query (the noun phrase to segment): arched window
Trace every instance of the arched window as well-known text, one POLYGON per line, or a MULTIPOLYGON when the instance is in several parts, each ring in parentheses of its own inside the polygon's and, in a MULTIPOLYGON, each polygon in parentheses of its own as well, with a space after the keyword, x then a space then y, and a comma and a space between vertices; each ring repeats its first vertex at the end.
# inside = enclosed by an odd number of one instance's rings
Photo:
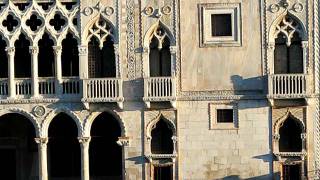
POLYGON ((117 144, 118 139, 121 135, 121 128, 117 119, 108 113, 104 112, 99 115, 93 122, 91 129, 91 139, 89 151, 90 171, 90 179, 105 179, 122 180, 122 173, 123 163, 122 156, 123 158, 122 151, 122 147, 117 144))
POLYGON ((6 177, 5 179, 10 179, 14 180, 19 179, 35 179, 38 175, 38 150, 37 145, 34 139, 36 135, 35 129, 32 123, 29 119, 22 115, 14 113, 10 113, 2 116, 0 118, 0 160, 1 176, 6 177))
POLYGON ((284 122, 280 129, 279 130, 280 137, 279 142, 279 151, 282 152, 301 152, 302 150, 302 137, 301 139, 302 129, 300 123, 298 120, 296 120, 289 116, 284 122))
POLYGON ((300 36, 301 29, 298 24, 294 19, 289 16, 285 16, 277 27, 277 37, 275 40, 274 64, 274 74, 278 74, 299 73, 303 73, 303 57, 302 40, 300 36))
POLYGON ((50 179, 79 179, 81 175, 81 166, 80 145, 78 141, 78 134, 77 125, 71 117, 64 113, 60 113, 56 116, 55 116, 50 125, 48 131, 49 131, 48 152, 49 175, 50 179))
POLYGON ((0 39, 0 78, 7 78, 8 76, 8 62, 7 53, 5 49, 6 49, 6 42, 4 40, 0 39))
POLYGON ((115 58, 114 47, 113 42, 111 37, 109 35, 103 43, 103 46, 101 50, 100 48, 100 44, 96 37, 93 36, 90 41, 88 45, 89 52, 88 53, 89 60, 88 61, 89 73, 89 77, 91 78, 112 77, 116 77, 116 71, 115 58))
POLYGON ((19 38, 15 43, 15 56, 14 61, 15 77, 18 78, 27 78, 31 77, 31 56, 29 50, 30 42, 29 42, 24 34, 20 34, 19 38))
POLYGON ((55 69, 54 62, 53 44, 54 45, 53 39, 52 41, 47 33, 45 33, 42 38, 38 43, 39 48, 38 61, 38 76, 41 77, 50 77, 54 76, 55 69))
POLYGON ((155 31, 150 44, 149 47, 150 51, 149 56, 149 61, 150 77, 169 76, 171 76, 171 60, 170 45, 170 41, 163 28, 159 27, 157 27, 159 28, 155 31))
POLYGON ((156 124, 154 128, 151 132, 151 153, 154 154, 173 154, 174 148, 173 142, 172 138, 173 134, 172 130, 167 122, 161 118, 156 124))
POLYGON ((68 33, 66 37, 62 42, 62 53, 61 57, 62 67, 62 76, 79 76, 79 60, 78 45, 77 41, 73 36, 71 33, 68 33))

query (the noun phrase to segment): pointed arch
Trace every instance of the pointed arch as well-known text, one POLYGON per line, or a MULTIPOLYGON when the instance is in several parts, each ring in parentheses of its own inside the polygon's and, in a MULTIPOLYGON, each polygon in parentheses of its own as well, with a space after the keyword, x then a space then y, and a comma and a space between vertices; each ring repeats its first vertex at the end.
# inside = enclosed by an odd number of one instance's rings
POLYGON ((279 134, 280 129, 283 125, 285 121, 289 118, 291 118, 297 122, 298 122, 302 130, 302 133, 305 133, 306 130, 305 123, 297 117, 292 113, 289 111, 287 111, 286 114, 285 114, 276 121, 274 125, 274 132, 275 134, 279 134))
POLYGON ((101 14, 97 14, 90 22, 89 21, 85 27, 84 31, 83 35, 84 34, 82 41, 84 44, 88 44, 93 36, 97 38, 99 40, 100 48, 104 47, 103 46, 103 44, 107 37, 110 36, 112 40, 115 44, 118 44, 119 40, 118 39, 118 35, 115 27, 112 22, 102 15, 101 14), (100 31, 103 34, 99 34, 100 31))
POLYGON ((55 62, 54 51, 53 47, 55 43, 54 42, 53 38, 51 38, 50 34, 46 33, 45 32, 42 36, 42 37, 38 42, 39 51, 38 56, 38 76, 41 77, 53 77, 55 74, 55 62))
POLYGON ((297 17, 287 11, 285 11, 273 21, 271 26, 270 27, 268 36, 268 40, 269 44, 271 44, 275 43, 275 39, 276 39, 279 33, 283 32, 283 30, 279 30, 281 22, 287 25, 290 25, 288 24, 292 23, 287 21, 288 18, 293 20, 293 23, 297 24, 294 26, 291 25, 292 27, 295 31, 290 33, 287 33, 287 37, 292 38, 294 32, 298 32, 299 35, 303 42, 308 40, 308 34, 304 25, 297 17))
POLYGON ((160 28, 164 30, 164 35, 169 38, 170 42, 170 46, 174 46, 176 41, 173 35, 168 27, 163 23, 159 20, 149 28, 145 34, 143 43, 144 47, 149 47, 150 43, 151 43, 152 39, 156 34, 157 33, 156 31, 160 28))
POLYGON ((15 73, 15 77, 18 78, 27 78, 31 77, 31 54, 29 48, 32 44, 32 43, 24 33, 22 33, 18 36, 20 37, 15 41, 14 46, 15 44, 15 54, 14 59, 15 67, 14 65, 15 73))
POLYGON ((155 127, 157 123, 161 120, 165 121, 172 131, 174 137, 175 135, 176 137, 177 133, 176 126, 174 122, 173 118, 165 114, 160 112, 157 116, 157 117, 150 121, 146 127, 146 134, 148 138, 151 138, 151 132, 155 127))

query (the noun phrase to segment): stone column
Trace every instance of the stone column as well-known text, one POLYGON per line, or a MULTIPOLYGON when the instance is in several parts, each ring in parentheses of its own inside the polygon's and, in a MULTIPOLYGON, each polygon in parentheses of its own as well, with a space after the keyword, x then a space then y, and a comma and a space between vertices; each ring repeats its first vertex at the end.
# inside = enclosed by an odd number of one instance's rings
POLYGON ((60 84, 62 80, 62 68, 61 61, 62 47, 60 46, 53 46, 54 53, 55 57, 55 79, 56 77, 55 86, 55 93, 60 95, 61 93, 62 95, 62 91, 60 87, 61 87, 60 84))
POLYGON ((302 41, 302 45, 301 46, 303 50, 303 72, 304 74, 308 74, 309 69, 308 54, 308 41, 302 41))
POLYGON ((8 82, 9 86, 8 90, 8 94, 10 98, 14 98, 16 94, 15 91, 15 82, 14 77, 15 79, 14 64, 15 48, 16 47, 7 47, 6 49, 8 57, 8 82))
POLYGON ((268 59, 266 63, 268 64, 265 65, 267 69, 266 68, 267 72, 265 73, 270 74, 274 74, 274 59, 275 47, 275 43, 269 43, 267 46, 268 51, 267 52, 268 59))
POLYGON ((43 138, 39 137, 41 138, 35 138, 35 140, 38 145, 39 163, 39 180, 48 180, 47 165, 47 148, 48 138, 43 138))
POLYGON ((80 79, 87 79, 89 77, 88 72, 88 46, 84 45, 80 45, 82 46, 78 46, 79 54, 79 73, 80 79))
POLYGON ((89 145, 91 138, 89 137, 79 137, 78 139, 80 144, 81 150, 81 180, 88 180, 90 179, 89 168, 89 145))
POLYGON ((38 97, 39 95, 39 91, 38 74, 38 58, 39 48, 36 46, 30 46, 29 49, 31 56, 31 62, 32 66, 31 70, 32 74, 32 93, 33 97, 38 97))
POLYGON ((171 76, 174 77, 175 77, 176 73, 176 59, 177 47, 175 46, 170 46, 171 62, 171 76))

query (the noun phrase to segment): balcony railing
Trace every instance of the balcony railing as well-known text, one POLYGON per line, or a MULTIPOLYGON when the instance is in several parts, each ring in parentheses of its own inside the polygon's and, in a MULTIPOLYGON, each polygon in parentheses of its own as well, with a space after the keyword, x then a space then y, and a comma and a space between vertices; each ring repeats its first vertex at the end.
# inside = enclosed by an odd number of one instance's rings
POLYGON ((169 101, 171 102, 173 106, 175 106, 176 96, 176 89, 175 78, 173 77, 150 77, 144 79, 144 102, 145 100, 147 106, 150 107, 150 102, 154 102, 169 101))
POLYGON ((15 88, 16 96, 31 96, 32 90, 32 83, 31 79, 27 78, 18 78, 20 79, 15 79, 15 88))
POLYGON ((308 92, 307 93, 307 88, 308 76, 305 74, 277 74, 273 75, 269 75, 269 97, 274 98, 284 99, 287 98, 302 98, 306 96, 308 92))
POLYGON ((0 97, 3 97, 8 95, 8 80, 6 79, 0 79, 0 97))
POLYGON ((39 94, 42 95, 54 95, 56 91, 56 90, 55 87, 56 89, 55 82, 56 84, 55 78, 39 78, 39 94))

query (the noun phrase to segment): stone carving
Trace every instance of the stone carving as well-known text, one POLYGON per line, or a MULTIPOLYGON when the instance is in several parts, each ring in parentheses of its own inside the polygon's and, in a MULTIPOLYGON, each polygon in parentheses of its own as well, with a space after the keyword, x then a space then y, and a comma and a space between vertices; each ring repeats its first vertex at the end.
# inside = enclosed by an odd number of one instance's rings
POLYGON ((117 145, 118 144, 120 146, 129 146, 129 137, 121 136, 123 137, 118 137, 117 145))
POLYGON ((293 9, 294 11, 299 13, 303 11, 304 8, 302 4, 300 3, 296 3, 293 5, 293 9))
POLYGON ((93 8, 91 7, 85 7, 83 11, 83 14, 87 16, 90 16, 93 12, 93 8))
POLYGON ((280 6, 277 4, 273 4, 269 6, 271 7, 269 8, 272 13, 275 13, 279 11, 280 10, 280 6))
POLYGON ((134 79, 136 75, 135 68, 135 46, 134 47, 135 41, 135 34, 134 23, 135 25, 134 16, 134 0, 128 0, 126 1, 127 5, 126 4, 127 12, 127 49, 128 53, 127 51, 128 77, 130 79, 134 79))
POLYGON ((45 115, 46 111, 45 107, 41 105, 37 105, 39 106, 35 106, 33 109, 33 114, 37 117, 43 117, 45 115))

